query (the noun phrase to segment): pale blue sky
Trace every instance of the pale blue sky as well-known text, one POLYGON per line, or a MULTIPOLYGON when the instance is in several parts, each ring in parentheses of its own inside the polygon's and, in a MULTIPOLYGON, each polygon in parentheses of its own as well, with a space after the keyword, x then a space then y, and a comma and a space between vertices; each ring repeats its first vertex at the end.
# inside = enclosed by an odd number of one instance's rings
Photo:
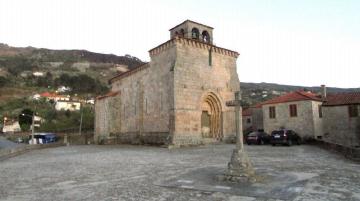
POLYGON ((238 60, 238 73, 241 81, 250 82, 269 82, 294 85, 316 86, 322 84, 338 87, 360 87, 360 55, 360 1, 340 0, 336 1, 326 0, 301 1, 269 0, 250 0, 246 1, 234 0, 211 1, 199 0, 184 0, 180 1, 160 0, 135 0, 129 1, 107 0, 0 0, 0 42, 7 43, 13 46, 31 46, 58 49, 85 49, 96 52, 111 53, 119 55, 130 54, 148 62, 148 50, 164 42, 169 39, 168 29, 188 19, 209 25, 215 28, 214 33, 214 42, 218 46, 238 51, 241 55, 238 60))

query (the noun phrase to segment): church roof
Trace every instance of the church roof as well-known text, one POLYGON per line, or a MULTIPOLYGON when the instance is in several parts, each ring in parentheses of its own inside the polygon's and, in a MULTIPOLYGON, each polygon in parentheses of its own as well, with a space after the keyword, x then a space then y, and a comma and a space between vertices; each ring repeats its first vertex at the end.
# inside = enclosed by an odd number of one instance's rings
POLYGON ((214 28, 207 25, 202 24, 191 20, 185 20, 185 21, 181 23, 170 29, 168 30, 170 31, 178 27, 187 22, 189 22, 203 26, 208 27, 206 28, 214 29, 214 28))
POLYGON ((234 51, 224 48, 219 47, 205 42, 193 39, 181 37, 175 37, 161 44, 156 47, 149 50, 150 55, 156 54, 164 50, 173 43, 175 43, 175 41, 181 42, 186 44, 195 46, 195 47, 212 49, 213 52, 230 56, 237 57, 240 55, 238 52, 234 51))
POLYGON ((130 75, 146 68, 149 67, 149 63, 148 62, 143 64, 142 64, 128 71, 120 73, 115 76, 109 80, 109 83, 111 83, 116 80, 121 79, 130 75))
POLYGON ((111 91, 110 92, 104 95, 96 97, 97 100, 99 100, 109 97, 113 97, 119 94, 121 92, 117 92, 111 91))

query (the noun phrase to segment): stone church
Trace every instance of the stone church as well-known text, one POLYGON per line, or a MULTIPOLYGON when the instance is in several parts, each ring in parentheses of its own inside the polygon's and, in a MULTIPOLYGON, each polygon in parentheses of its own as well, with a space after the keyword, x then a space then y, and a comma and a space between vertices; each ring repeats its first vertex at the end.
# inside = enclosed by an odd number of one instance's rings
POLYGON ((192 145, 233 140, 235 136, 235 121, 234 108, 226 106, 226 102, 234 99, 234 93, 239 90, 240 84, 236 69, 236 61, 239 53, 213 45, 213 27, 187 20, 182 23, 170 29, 170 40, 148 51, 152 61, 128 71, 119 74, 109 80, 111 87, 111 92, 97 98, 95 108, 96 115, 95 120, 95 142, 100 143, 162 144, 169 145, 192 145))

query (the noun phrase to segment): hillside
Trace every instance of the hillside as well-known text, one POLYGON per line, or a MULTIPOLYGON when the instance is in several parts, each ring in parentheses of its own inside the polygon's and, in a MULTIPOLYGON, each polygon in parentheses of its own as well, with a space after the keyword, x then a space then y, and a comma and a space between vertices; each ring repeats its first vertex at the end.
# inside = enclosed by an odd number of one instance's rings
POLYGON ((107 91, 107 81, 122 69, 126 68, 131 69, 144 63, 139 59, 130 55, 120 56, 109 54, 104 54, 96 53, 84 50, 55 50, 31 47, 13 47, 0 43, 0 104, 15 98, 19 98, 27 96, 40 91, 51 90, 55 90, 60 86, 64 85, 73 88, 72 92, 78 94, 85 94, 92 97, 107 91))

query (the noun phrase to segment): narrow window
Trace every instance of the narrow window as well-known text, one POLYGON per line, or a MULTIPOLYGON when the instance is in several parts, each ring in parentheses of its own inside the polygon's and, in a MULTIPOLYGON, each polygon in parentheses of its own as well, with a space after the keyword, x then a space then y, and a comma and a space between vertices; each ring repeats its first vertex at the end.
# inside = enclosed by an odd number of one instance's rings
POLYGON ((126 112, 125 108, 125 104, 123 107, 123 116, 125 120, 125 117, 126 113, 124 112, 126 112))
POLYGON ((320 105, 318 106, 319 118, 322 118, 323 114, 322 113, 322 106, 320 105))
POLYGON ((160 92, 160 113, 162 109, 162 103, 163 105, 162 98, 162 92, 160 92))
POLYGON ((276 118, 276 113, 275 106, 270 106, 269 109, 269 118, 272 119, 276 118))
POLYGON ((247 118, 247 123, 250 124, 251 123, 251 119, 249 118, 247 118))
POLYGON ((358 117, 358 110, 357 105, 349 105, 348 108, 349 117, 358 117))
POLYGON ((145 100, 145 110, 146 114, 148 114, 148 110, 147 97, 145 100))
POLYGON ((290 116, 291 117, 297 117, 297 105, 295 104, 291 104, 290 106, 289 104, 290 116))
POLYGON ((212 66, 212 48, 210 48, 209 51, 209 66, 212 66))

